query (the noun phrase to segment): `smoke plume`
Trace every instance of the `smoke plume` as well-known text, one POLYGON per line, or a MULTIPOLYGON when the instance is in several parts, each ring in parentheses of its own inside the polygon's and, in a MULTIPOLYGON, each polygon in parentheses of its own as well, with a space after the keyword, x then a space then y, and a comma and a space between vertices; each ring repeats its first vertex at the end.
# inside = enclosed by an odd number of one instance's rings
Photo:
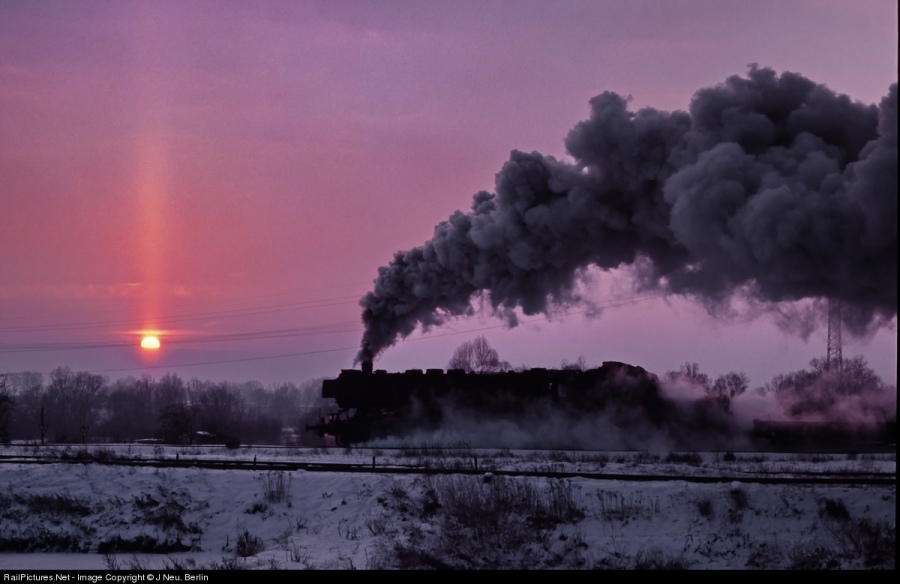
POLYGON ((475 193, 469 213, 458 211, 436 227, 433 238, 417 248, 395 254, 392 262, 380 268, 373 290, 361 299, 365 331, 357 360, 369 360, 420 325, 426 329, 452 317, 470 313, 472 296, 483 294, 494 310, 514 327, 516 307, 529 316, 575 300, 578 278, 590 265, 605 269, 633 266, 638 287, 683 295, 714 305, 739 296, 770 303, 827 297, 843 302, 847 330, 860 332, 897 314, 897 85, 893 84, 879 106, 862 104, 792 72, 780 73, 753 65, 745 77, 737 76, 695 93, 688 112, 664 112, 649 108, 630 112, 625 98, 607 91, 591 100, 591 117, 575 126, 564 141, 573 164, 536 153, 514 152, 497 175, 495 192, 475 193))

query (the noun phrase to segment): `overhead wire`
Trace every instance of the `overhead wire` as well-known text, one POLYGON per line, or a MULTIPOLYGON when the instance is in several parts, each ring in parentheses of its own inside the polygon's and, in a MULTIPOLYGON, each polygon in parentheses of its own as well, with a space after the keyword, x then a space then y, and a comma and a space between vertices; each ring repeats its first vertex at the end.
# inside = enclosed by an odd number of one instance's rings
MULTIPOLYGON (((171 338, 166 341, 166 345, 192 346, 197 344, 261 340, 356 332, 362 333, 360 321, 338 321, 319 325, 249 332, 213 334, 183 339, 171 338)), ((210 318, 214 316, 221 318, 232 316, 253 316, 297 309, 325 307, 351 303, 347 302, 328 302, 335 299, 356 298, 358 296, 342 296, 330 299, 320 299, 291 303, 198 313, 191 313, 167 316, 163 322, 180 322, 210 318)), ((358 350, 359 345, 269 355, 210 361, 96 370, 95 373, 107 373, 226 364, 297 357, 316 354, 353 350, 358 350)), ((133 347, 133 341, 21 343, 10 345, 0 345, 0 353, 19 353, 133 347)), ((522 324, 549 320, 556 317, 586 313, 595 309, 604 309, 641 302, 662 296, 661 291, 642 294, 618 295, 610 294, 594 300, 584 309, 566 311, 529 319, 520 319, 522 324)), ((459 331, 453 331, 402 339, 398 343, 435 339, 448 336, 470 334, 492 329, 507 328, 508 324, 496 324, 459 331)), ((119 321, 90 322, 52 328, 34 327, 28 332, 41 332, 103 327, 112 322, 119 325, 136 322, 135 320, 119 321)), ((594 279, 594 283, 618 279, 614 277, 594 279)), ((9 328, 0 330, 10 332, 9 328)))
MULTIPOLYGON (((166 345, 192 345, 196 344, 286 338, 330 334, 359 331, 359 324, 355 321, 345 321, 326 325, 316 325, 308 327, 239 333, 213 335, 183 339, 173 338, 166 341, 166 345)), ((0 353, 14 353, 107 348, 124 347, 130 347, 134 345, 133 341, 109 341, 107 342, 73 342, 51 343, 23 343, 11 345, 0 345, 0 353)))
MULTIPOLYGON (((266 356, 247 357, 213 361, 139 367, 95 370, 91 373, 114 373, 161 369, 167 369, 236 363, 305 356, 315 354, 355 350, 359 349, 358 345, 332 348, 266 356)), ((497 324, 459 331, 455 331, 398 340, 395 344, 436 339, 451 336, 470 334, 487 330, 506 328, 507 324, 497 324)), ((609 308, 646 301, 663 296, 662 292, 636 296, 630 299, 604 305, 602 308, 609 308)), ((560 315, 544 315, 544 316, 520 320, 522 324, 545 321, 560 315)), ((561 314, 567 316, 586 313, 590 309, 586 309, 567 311, 561 314)))
MULTIPOLYGON (((189 322, 211 318, 227 318, 262 315, 293 310, 300 310, 356 303, 364 294, 352 294, 303 301, 211 311, 164 315, 153 319, 158 323, 189 322)), ((129 318, 128 319, 98 320, 31 325, 0 326, 0 333, 58 331, 131 326, 138 327, 146 325, 145 319, 129 318)), ((591 279, 593 284, 620 280, 618 275, 605 274, 600 277, 591 279)), ((24 318, 20 316, 1 316, 0 321, 24 318)), ((347 287, 351 285, 317 288, 311 290, 322 290, 347 287)), ((254 298, 267 298, 283 296, 290 293, 274 295, 258 296, 254 298)), ((106 314, 110 311, 102 311, 98 314, 106 314)))
MULTIPOLYGON (((321 299, 275 305, 199 313, 163 316, 154 320, 159 324, 178 322, 189 322, 211 318, 225 318, 251 316, 296 310, 300 310, 348 304, 353 304, 356 300, 333 301, 353 298, 358 299, 355 295, 349 295, 327 299, 321 299)), ((140 326, 146 323, 141 319, 129 319, 125 320, 100 321, 66 324, 38 325, 11 327, 0 327, 0 333, 76 330, 129 326, 140 326)))
MULTIPOLYGON (((255 294, 250 298, 255 302, 269 298, 278 298, 286 296, 297 296, 305 293, 354 287, 369 287, 372 282, 348 284, 303 289, 275 294, 255 294)), ((202 300, 186 298, 177 298, 172 301, 182 308, 193 306, 208 306, 210 301, 206 299, 202 300)), ((33 319, 33 315, 11 314, 0 314, 0 323, 12 321, 20 321, 33 319)), ((120 313, 120 309, 107 309, 103 310, 93 310, 82 314, 100 315, 120 313)), ((329 298, 361 298, 364 293, 357 293, 353 295, 347 295, 329 298)), ((230 303, 239 302, 239 298, 219 299, 218 302, 230 303)), ((251 310, 258 307, 252 306, 245 308, 239 308, 234 310, 251 310)), ((96 320, 76 323, 73 324, 89 324, 93 322, 101 322, 96 320)), ((54 327, 59 325, 51 324, 46 326, 54 327)), ((68 326, 66 323, 60 326, 68 326)), ((6 327, 0 327, 1 331, 6 327)))
MULTIPOLYGON (((359 321, 338 321, 338 322, 290 328, 249 332, 200 335, 196 334, 189 338, 180 338, 174 337, 166 340, 166 345, 189 345, 224 342, 260 340, 356 332, 362 332, 359 321)), ((133 341, 120 341, 42 342, 30 343, 0 344, 0 353, 20 353, 129 347, 133 346, 133 341)), ((608 296, 604 304, 600 305, 596 302, 591 303, 591 307, 606 308, 634 302, 637 296, 622 297, 618 296, 608 296)), ((587 312, 588 308, 577 312, 587 312)), ((331 303, 319 306, 331 306, 331 303)))

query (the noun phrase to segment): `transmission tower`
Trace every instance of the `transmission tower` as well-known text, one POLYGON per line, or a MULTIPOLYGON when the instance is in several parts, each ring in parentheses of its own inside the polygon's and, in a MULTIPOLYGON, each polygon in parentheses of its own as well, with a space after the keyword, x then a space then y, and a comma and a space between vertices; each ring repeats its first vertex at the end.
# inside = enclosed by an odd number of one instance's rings
POLYGON ((828 304, 828 323, 827 344, 826 369, 840 371, 842 367, 842 346, 841 333, 842 321, 841 306, 838 300, 829 299, 828 304))

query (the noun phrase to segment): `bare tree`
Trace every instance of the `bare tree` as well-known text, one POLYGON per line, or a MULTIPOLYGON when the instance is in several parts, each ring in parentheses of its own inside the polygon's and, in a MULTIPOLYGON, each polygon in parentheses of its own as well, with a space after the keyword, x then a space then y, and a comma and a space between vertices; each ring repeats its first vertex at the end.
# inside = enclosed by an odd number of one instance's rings
POLYGON ((50 372, 50 381, 44 396, 48 417, 47 422, 56 441, 70 442, 79 440, 89 428, 94 428, 104 401, 107 385, 104 377, 86 372, 74 372, 67 367, 59 367, 50 372))
POLYGON ((158 419, 158 436, 166 443, 173 444, 190 443, 195 424, 195 419, 197 416, 196 407, 191 407, 184 403, 172 402, 163 407, 163 409, 158 419))
POLYGON ((231 388, 227 382, 217 384, 211 383, 193 384, 196 388, 194 394, 197 400, 199 430, 205 431, 223 438, 236 438, 243 421, 245 406, 239 392, 231 388))
POLYGON ((456 349, 448 365, 448 369, 462 369, 468 372, 493 372, 506 371, 510 369, 510 364, 505 361, 501 361, 497 351, 491 347, 484 336, 480 336, 473 340, 465 342, 456 349))
POLYGON ((810 363, 811 369, 778 375, 765 387, 765 391, 774 393, 777 399, 791 416, 809 415, 824 416, 830 419, 841 419, 851 413, 866 419, 888 419, 896 414, 896 402, 888 398, 897 391, 894 387, 884 383, 868 365, 862 355, 844 360, 841 368, 829 368, 823 359, 813 359, 810 363))
POLYGON ((563 370, 586 371, 587 367, 585 359, 583 355, 579 355, 578 359, 575 361, 570 363, 568 360, 564 359, 562 360, 560 368, 563 370))
POLYGON ((670 381, 685 380, 701 385, 709 391, 711 385, 709 376, 701 372, 698 364, 694 362, 687 362, 677 371, 670 371, 665 374, 670 381))
POLYGON ((713 393, 720 397, 733 398, 745 392, 749 386, 749 378, 745 373, 729 372, 718 377, 715 381, 711 389, 713 393))
POLYGON ((102 410, 103 414, 102 419, 98 422, 97 435, 119 441, 149 438, 154 435, 158 414, 153 405, 156 393, 156 384, 151 377, 145 375, 139 378, 129 377, 112 381, 107 389, 102 410))
POLYGON ((42 403, 44 390, 43 383, 43 374, 36 372, 29 372, 15 372, 4 374, 7 388, 10 392, 15 406, 12 410, 10 424, 10 434, 17 439, 35 439, 39 437, 39 419, 42 403))

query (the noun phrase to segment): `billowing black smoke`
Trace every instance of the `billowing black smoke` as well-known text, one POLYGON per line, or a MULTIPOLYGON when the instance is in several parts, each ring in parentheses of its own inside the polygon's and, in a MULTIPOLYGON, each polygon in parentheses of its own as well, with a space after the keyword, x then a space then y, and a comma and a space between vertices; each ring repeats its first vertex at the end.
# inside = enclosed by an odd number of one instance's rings
POLYGON ((481 292, 512 327, 517 306, 527 315, 545 312, 550 305, 573 302, 578 275, 591 266, 607 269, 633 265, 640 285, 713 303, 744 295, 769 303, 815 298, 842 300, 847 328, 857 332, 897 314, 897 84, 893 84, 880 106, 860 104, 798 75, 751 66, 747 77, 733 76, 718 86, 697 91, 687 113, 644 109, 631 113, 624 98, 608 91, 591 100, 591 117, 573 128, 565 143, 574 165, 539 154, 514 151, 496 178, 496 193, 480 192, 473 197, 471 213, 457 212, 436 227, 434 237, 420 247, 396 254, 391 264, 381 267, 373 290, 361 300, 365 329, 358 361, 372 358, 420 325, 427 329, 450 317, 470 313, 472 296, 481 292))

